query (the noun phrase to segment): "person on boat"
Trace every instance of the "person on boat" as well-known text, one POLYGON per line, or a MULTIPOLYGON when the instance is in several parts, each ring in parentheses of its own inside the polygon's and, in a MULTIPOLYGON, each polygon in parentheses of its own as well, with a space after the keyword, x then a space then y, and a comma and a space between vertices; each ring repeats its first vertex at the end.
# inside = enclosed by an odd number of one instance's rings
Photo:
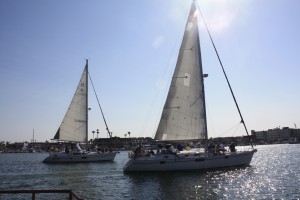
POLYGON ((160 143, 159 145, 158 143, 157 148, 156 154, 160 154, 161 152, 162 145, 160 143))
POLYGON ((214 153, 215 146, 214 143, 210 142, 208 145, 208 149, 207 147, 208 150, 208 153, 214 153))
POLYGON ((224 153, 226 150, 224 144, 222 142, 219 144, 219 148, 220 152, 224 153))
POLYGON ((175 149, 173 145, 168 145, 166 146, 167 150, 167 153, 176 154, 177 154, 177 150, 175 149))
POLYGON ((179 143, 176 148, 178 149, 176 150, 180 151, 178 152, 183 151, 183 146, 179 143))
POLYGON ((230 152, 231 151, 232 152, 236 152, 235 146, 233 142, 229 145, 230 152))
POLYGON ((190 147, 188 143, 185 148, 186 151, 190 151, 190 147))
POLYGON ((166 146, 164 146, 160 144, 158 146, 157 154, 161 154, 159 153, 163 154, 167 154, 168 152, 168 148, 167 150, 166 146))
POLYGON ((219 155, 220 153, 220 143, 217 143, 216 147, 215 145, 214 153, 215 155, 219 155))
POLYGON ((152 148, 149 152, 150 156, 154 156, 154 152, 152 148))
POLYGON ((135 156, 135 157, 139 157, 142 156, 142 149, 141 145, 137 145, 139 146, 136 148, 134 152, 135 156))
POLYGON ((67 145, 65 148, 65 153, 68 154, 69 154, 69 147, 67 145))
POLYGON ((98 152, 101 152, 102 148, 99 146, 97 149, 98 152))
POLYGON ((167 148, 163 146, 161 149, 161 153, 167 153, 167 148))
POLYGON ((76 148, 76 144, 70 144, 70 151, 73 152, 74 152, 76 148))

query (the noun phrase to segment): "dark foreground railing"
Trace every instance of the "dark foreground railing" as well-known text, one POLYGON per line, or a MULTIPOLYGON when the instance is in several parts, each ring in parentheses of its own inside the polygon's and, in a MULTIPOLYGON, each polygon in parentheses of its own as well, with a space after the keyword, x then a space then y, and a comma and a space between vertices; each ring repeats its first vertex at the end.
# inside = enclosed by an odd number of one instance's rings
POLYGON ((0 200, 1 198, 1 194, 26 194, 31 193, 32 195, 32 200, 35 200, 36 198, 36 194, 41 193, 51 193, 55 194, 60 193, 64 193, 68 194, 68 199, 71 200, 75 199, 76 200, 84 200, 77 195, 71 190, 0 190, 0 200))

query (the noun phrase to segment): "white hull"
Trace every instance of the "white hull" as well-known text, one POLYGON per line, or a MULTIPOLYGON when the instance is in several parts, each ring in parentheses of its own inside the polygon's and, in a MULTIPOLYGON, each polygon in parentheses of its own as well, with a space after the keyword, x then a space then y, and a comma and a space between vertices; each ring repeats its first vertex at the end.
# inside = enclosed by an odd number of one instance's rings
POLYGON ((249 165, 251 161, 253 155, 256 150, 252 150, 250 151, 243 151, 232 153, 227 153, 219 155, 216 155, 204 153, 176 154, 178 155, 168 154, 160 154, 153 157, 145 157, 131 158, 128 163, 124 167, 124 171, 127 172, 150 171, 165 171, 188 170, 196 170, 217 168, 226 167, 246 165, 249 165))
POLYGON ((105 153, 99 152, 73 152, 75 153, 70 152, 70 153, 61 152, 59 153, 51 153, 48 157, 43 160, 44 163, 69 163, 88 162, 92 162, 109 161, 113 161, 115 157, 117 152, 103 152, 105 153))

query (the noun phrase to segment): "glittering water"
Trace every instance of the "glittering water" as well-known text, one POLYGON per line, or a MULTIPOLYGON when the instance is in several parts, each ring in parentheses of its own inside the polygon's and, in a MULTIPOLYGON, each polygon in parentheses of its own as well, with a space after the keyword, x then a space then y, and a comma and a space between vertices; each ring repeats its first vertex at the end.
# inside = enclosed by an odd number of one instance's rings
MULTIPOLYGON (((127 161, 127 152, 122 152, 117 155, 114 162, 96 163, 66 164, 45 164, 41 161, 48 155, 43 153, 21 154, 0 154, 0 189, 72 189, 81 197, 87 199, 180 199, 300 199, 300 144, 284 144, 280 145, 271 145, 257 146, 258 151, 252 159, 251 166, 235 168, 229 168, 210 171, 205 171, 150 173, 144 173, 124 174, 122 168, 127 161)), ((39 195, 37 199, 58 199, 57 196, 47 196, 39 195)), ((0 199, 6 199, 15 198, 15 196, 2 196, 0 199)))

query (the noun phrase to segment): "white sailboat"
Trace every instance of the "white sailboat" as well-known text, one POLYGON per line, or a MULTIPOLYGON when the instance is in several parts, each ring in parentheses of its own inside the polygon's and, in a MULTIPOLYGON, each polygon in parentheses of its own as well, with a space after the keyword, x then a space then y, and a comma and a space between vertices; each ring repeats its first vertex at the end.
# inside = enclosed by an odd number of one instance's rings
MULTIPOLYGON (((204 82, 202 79, 208 75, 203 74, 200 48, 197 17, 195 14, 196 8, 195 2, 193 2, 189 15, 179 53, 177 62, 166 101, 163 110, 156 134, 154 139, 160 141, 168 141, 169 143, 179 141, 193 141, 201 139, 208 139, 207 132, 206 112, 205 107, 204 82)), ((249 165, 253 155, 256 150, 254 148, 244 151, 225 152, 217 154, 206 151, 185 151, 179 152, 174 150, 172 146, 167 150, 162 150, 160 153, 144 155, 137 152, 130 154, 130 159, 123 168, 124 172, 149 171, 163 171, 208 169, 244 165, 249 165)), ((241 115, 242 122, 247 130, 241 115)))
POLYGON ((88 60, 86 60, 86 64, 78 85, 72 100, 67 111, 59 128, 55 135, 53 140, 64 141, 75 143, 72 150, 68 149, 72 147, 66 145, 65 151, 56 153, 50 153, 48 157, 43 160, 44 163, 64 163, 87 162, 109 161, 113 161, 115 157, 117 152, 110 151, 104 152, 94 152, 82 150, 79 143, 83 143, 88 144, 88 74, 88 60))

